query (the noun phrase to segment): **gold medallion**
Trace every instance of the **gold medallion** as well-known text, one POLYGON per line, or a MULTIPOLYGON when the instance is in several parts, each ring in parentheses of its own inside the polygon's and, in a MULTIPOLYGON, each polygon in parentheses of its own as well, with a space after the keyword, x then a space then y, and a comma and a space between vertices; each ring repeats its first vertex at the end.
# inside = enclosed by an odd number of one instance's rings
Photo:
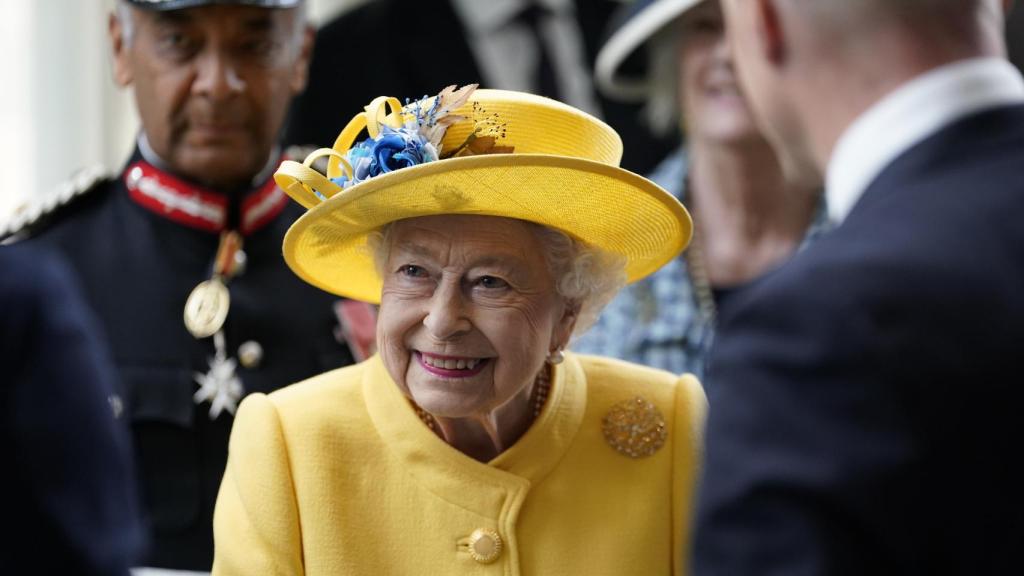
POLYGON ((230 304, 230 295, 228 289, 220 279, 216 277, 202 282, 193 289, 186 302, 184 313, 184 323, 189 332, 196 338, 207 338, 218 332, 225 322, 230 304))
POLYGON ((654 455, 664 444, 668 435, 666 423, 661 413, 654 404, 642 397, 638 396, 630 400, 614 405, 602 419, 602 432, 609 445, 621 454, 633 458, 639 458, 654 455))

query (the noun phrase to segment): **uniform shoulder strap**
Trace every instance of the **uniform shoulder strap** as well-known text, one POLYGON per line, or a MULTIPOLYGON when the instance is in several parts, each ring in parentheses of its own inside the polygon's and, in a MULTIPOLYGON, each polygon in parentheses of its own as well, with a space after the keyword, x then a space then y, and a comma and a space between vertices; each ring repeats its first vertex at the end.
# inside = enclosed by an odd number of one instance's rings
POLYGON ((29 236, 43 225, 93 191, 101 189, 112 177, 102 165, 94 165, 78 171, 69 179, 51 190, 35 196, 18 206, 9 218, 0 217, 0 243, 10 243, 29 236))

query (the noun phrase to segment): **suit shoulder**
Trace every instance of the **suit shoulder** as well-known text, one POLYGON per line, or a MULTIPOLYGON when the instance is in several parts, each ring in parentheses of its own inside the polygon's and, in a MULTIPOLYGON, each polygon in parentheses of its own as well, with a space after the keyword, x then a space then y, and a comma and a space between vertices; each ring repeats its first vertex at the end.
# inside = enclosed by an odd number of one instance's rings
POLYGON ((98 164, 79 171, 71 178, 50 191, 35 196, 17 208, 12 216, 6 220, 0 220, 0 242, 11 242, 35 236, 53 224, 75 213, 89 204, 89 200, 97 200, 112 188, 113 178, 105 168, 98 164))
POLYGON ((657 403, 672 406, 677 395, 703 397, 701 385, 697 378, 691 374, 679 375, 663 370, 608 357, 585 355, 573 355, 579 362, 586 377, 588 388, 588 394, 591 398, 626 399, 636 396, 644 396, 657 403))
POLYGON ((26 245, 15 245, 0 249, 0 269, 14 273, 0 275, 0 300, 6 306, 19 307, 24 311, 26 307, 33 309, 37 307, 44 308, 56 301, 60 301, 73 281, 70 270, 62 258, 49 251, 26 245))

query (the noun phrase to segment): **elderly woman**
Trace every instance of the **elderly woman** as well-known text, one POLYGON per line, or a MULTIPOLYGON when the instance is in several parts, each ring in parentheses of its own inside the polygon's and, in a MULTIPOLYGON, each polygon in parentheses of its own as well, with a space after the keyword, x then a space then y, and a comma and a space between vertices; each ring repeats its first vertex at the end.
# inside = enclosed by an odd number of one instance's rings
POLYGON ((759 130, 735 74, 718 0, 642 0, 631 6, 631 16, 613 33, 598 54, 595 77, 601 89, 617 99, 647 99, 648 123, 657 131, 683 130, 687 145, 666 158, 649 177, 688 206, 694 217, 694 242, 687 252, 647 278, 626 288, 606 309, 594 328, 573 345, 573 350, 619 358, 680 373, 689 372, 702 377, 718 311, 740 287, 785 261, 793 252, 827 228, 827 215, 821 195, 815 187, 788 183, 774 151, 759 130), (627 63, 645 48, 649 59, 649 76, 629 76, 627 63))
POLYGON ((394 98, 377 98, 344 129, 334 147, 313 153, 303 164, 284 163, 276 176, 281 187, 309 210, 287 234, 283 254, 301 278, 335 294, 380 304, 377 331, 379 353, 360 364, 330 372, 266 396, 254 393, 241 404, 232 434, 228 465, 216 507, 214 574, 682 574, 705 400, 697 379, 601 358, 563 352, 573 334, 584 330, 624 281, 638 280, 674 257, 690 239, 690 219, 681 204, 656 185, 617 166, 622 142, 606 124, 556 101, 514 92, 478 90, 471 86, 403 106, 394 98), (327 178, 311 168, 315 159, 329 157, 327 178), (369 137, 352 146, 365 127, 369 137))

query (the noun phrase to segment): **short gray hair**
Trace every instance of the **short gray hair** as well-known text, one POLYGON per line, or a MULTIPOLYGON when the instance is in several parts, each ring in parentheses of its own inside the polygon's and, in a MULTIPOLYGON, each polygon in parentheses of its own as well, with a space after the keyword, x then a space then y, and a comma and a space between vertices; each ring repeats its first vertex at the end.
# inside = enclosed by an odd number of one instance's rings
MULTIPOLYGON (((596 322, 602 310, 626 284, 626 259, 619 255, 608 252, 576 239, 561 231, 535 223, 528 222, 545 248, 545 260, 555 281, 556 292, 571 305, 577 307, 577 319, 573 332, 573 338, 582 335, 596 322)), ((379 275, 384 276, 390 249, 390 237, 394 222, 370 233, 367 243, 379 275)))
MULTIPOLYGON (((999 0, 787 0, 794 12, 804 16, 815 25, 816 30, 833 41, 841 40, 858 47, 864 44, 864 33, 876 28, 882 23, 900 22, 909 24, 906 30, 912 30, 938 43, 978 42, 981 31, 974 20, 979 10, 986 8, 995 8, 999 0)), ((1001 16, 1001 11, 996 9, 997 16, 1001 16)), ((1002 31, 998 35, 1002 40, 1002 31)))

